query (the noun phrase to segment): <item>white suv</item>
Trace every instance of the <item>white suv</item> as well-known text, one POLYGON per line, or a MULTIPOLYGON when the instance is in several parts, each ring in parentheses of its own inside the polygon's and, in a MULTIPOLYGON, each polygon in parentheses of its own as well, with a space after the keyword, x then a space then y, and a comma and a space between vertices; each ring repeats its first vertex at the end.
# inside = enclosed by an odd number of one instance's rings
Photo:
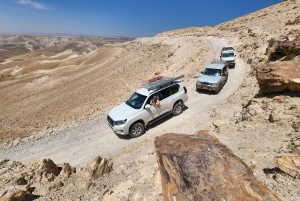
POLYGON ((151 124, 160 119, 172 113, 174 116, 178 115, 182 113, 184 104, 188 99, 187 90, 179 79, 183 77, 183 75, 175 78, 165 77, 160 76, 143 83, 143 87, 134 93, 132 95, 126 102, 119 105, 113 108, 109 113, 107 117, 108 124, 113 130, 115 134, 122 135, 128 135, 128 134, 132 137, 137 137, 143 134, 146 126, 151 124), (161 106, 157 107, 150 105, 150 101, 154 95, 158 96, 161 106))
POLYGON ((229 64, 229 68, 235 68, 235 57, 236 57, 234 48, 232 47, 223 47, 221 51, 220 60, 228 63, 229 64))

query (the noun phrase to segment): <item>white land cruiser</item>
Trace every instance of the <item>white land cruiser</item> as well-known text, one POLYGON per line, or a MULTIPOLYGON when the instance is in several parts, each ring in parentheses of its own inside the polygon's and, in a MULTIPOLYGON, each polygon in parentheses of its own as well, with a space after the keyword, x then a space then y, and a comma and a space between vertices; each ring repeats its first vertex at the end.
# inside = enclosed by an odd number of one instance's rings
POLYGON ((229 68, 235 68, 235 56, 236 56, 234 51, 235 51, 233 47, 223 47, 221 51, 220 59, 221 61, 228 62, 229 66, 229 68))
POLYGON ((185 76, 182 76, 177 77, 173 78, 160 76, 152 79, 144 83, 142 88, 133 93, 131 97, 125 102, 113 108, 109 113, 107 117, 108 124, 113 130, 115 134, 122 135, 128 135, 128 134, 132 137, 137 137, 143 134, 146 126, 151 124, 160 119, 172 113, 174 116, 178 115, 182 113, 184 104, 188 99, 187 90, 179 79, 185 76), (161 106, 157 107, 150 105, 150 101, 155 94, 157 96, 160 102, 161 106))

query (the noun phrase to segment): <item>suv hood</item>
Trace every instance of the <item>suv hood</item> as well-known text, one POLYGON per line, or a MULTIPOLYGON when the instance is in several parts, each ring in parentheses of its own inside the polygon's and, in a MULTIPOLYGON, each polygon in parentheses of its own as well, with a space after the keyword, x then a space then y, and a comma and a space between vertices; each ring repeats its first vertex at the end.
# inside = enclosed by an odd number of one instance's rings
POLYGON ((201 77, 197 80, 201 82, 215 83, 219 83, 222 77, 220 76, 215 76, 201 75, 201 77))
POLYGON ((129 117, 133 116, 133 114, 137 112, 138 109, 135 109, 129 106, 125 103, 123 103, 117 106, 112 109, 111 110, 108 115, 115 121, 124 120, 128 118, 129 117))
POLYGON ((235 59, 235 57, 221 57, 221 60, 224 61, 234 61, 235 59))

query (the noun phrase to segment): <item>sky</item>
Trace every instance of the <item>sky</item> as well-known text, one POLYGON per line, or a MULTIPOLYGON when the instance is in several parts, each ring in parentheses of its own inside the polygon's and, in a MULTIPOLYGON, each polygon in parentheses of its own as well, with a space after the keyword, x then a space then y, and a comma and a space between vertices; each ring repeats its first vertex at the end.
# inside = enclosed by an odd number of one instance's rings
POLYGON ((80 35, 103 36, 147 37, 152 37, 159 33, 166 31, 196 26, 196 27, 211 26, 217 25, 224 22, 270 6, 284 0, 216 0, 212 1, 192 0, 0 0, 0 33, 5 34, 65 34, 80 35))

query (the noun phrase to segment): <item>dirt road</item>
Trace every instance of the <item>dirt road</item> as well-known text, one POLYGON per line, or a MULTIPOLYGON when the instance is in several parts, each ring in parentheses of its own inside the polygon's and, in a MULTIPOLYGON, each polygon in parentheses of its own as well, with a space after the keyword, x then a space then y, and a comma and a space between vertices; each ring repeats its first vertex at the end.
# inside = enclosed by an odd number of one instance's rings
MULTIPOLYGON (((244 79, 246 71, 246 65, 241 59, 237 58, 235 69, 230 69, 228 81, 219 94, 203 92, 197 92, 195 89, 196 78, 184 81, 184 85, 187 87, 189 99, 184 111, 181 115, 174 117, 170 116, 148 127, 145 134, 138 138, 132 139, 126 136, 121 138, 115 135, 107 124, 106 115, 110 110, 104 111, 102 115, 99 115, 92 119, 70 125, 66 125, 56 129, 44 131, 37 135, 17 141, 1 145, 0 153, 1 157, 26 163, 41 158, 50 158, 56 163, 69 163, 73 166, 81 166, 92 160, 96 156, 116 159, 115 157, 121 154, 124 148, 129 148, 134 145, 146 140, 153 141, 153 137, 166 133, 184 133, 191 134, 209 124, 209 109, 213 106, 226 101, 227 97, 237 89, 244 79)), ((201 38, 210 46, 207 55, 218 57, 221 47, 227 45, 224 41, 210 37, 201 38)), ((140 149, 146 150, 150 147, 144 147, 140 149)))

